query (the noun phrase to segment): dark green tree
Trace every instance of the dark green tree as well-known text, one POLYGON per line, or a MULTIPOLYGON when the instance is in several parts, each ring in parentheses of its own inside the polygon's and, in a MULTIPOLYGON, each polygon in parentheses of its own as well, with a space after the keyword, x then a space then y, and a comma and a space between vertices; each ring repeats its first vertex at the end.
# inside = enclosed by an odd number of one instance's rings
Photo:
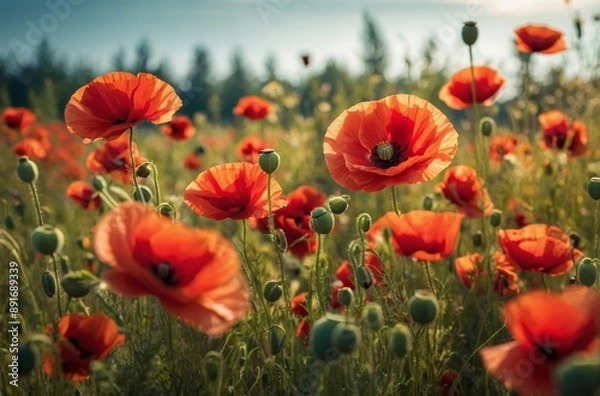
POLYGON ((222 87, 221 116, 222 120, 227 121, 231 121, 233 117, 232 111, 240 97, 251 93, 253 89, 253 82, 251 77, 245 64, 241 50, 236 50, 233 55, 231 62, 231 73, 225 80, 222 87))
POLYGON ((195 112, 202 112, 209 115, 210 106, 210 99, 214 92, 214 88, 211 82, 211 63, 209 54, 206 48, 199 46, 194 49, 192 64, 184 84, 184 88, 182 92, 183 106, 183 112, 191 116, 195 112))
POLYGON ((366 74, 384 74, 387 66, 387 48, 379 28, 376 23, 368 12, 365 12, 363 16, 364 25, 363 38, 363 53, 362 57, 364 64, 366 74))

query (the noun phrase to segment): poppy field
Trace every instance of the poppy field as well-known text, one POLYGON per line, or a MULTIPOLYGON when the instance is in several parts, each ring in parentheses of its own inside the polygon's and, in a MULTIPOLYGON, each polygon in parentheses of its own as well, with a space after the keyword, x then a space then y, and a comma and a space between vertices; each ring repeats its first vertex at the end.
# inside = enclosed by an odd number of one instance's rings
MULTIPOLYGON (((350 82, 321 82, 309 75, 301 88, 274 79, 223 108, 233 121, 208 119, 204 112, 183 113, 190 98, 155 73, 118 70, 95 75, 71 90, 59 117, 50 117, 41 109, 9 105, 0 109, 1 217, 0 242, 3 333, 0 395, 299 395, 600 395, 600 155, 597 64, 581 75, 531 73, 535 61, 580 47, 551 25, 533 23, 511 28, 522 71, 514 83, 474 54, 480 27, 467 21, 462 28, 464 69, 433 71, 429 64, 415 80, 392 84, 375 71, 350 82), (497 98, 510 82, 519 88, 507 105, 497 98)), ((301 55, 304 66, 310 67, 310 55, 301 55)))

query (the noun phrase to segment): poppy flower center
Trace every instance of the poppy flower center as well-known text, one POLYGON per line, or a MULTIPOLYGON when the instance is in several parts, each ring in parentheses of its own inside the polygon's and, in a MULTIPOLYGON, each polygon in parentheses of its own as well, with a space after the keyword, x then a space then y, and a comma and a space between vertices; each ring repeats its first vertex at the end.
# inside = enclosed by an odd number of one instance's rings
POLYGON ((81 348, 77 339, 73 337, 69 337, 68 340, 79 352, 79 356, 81 359, 85 359, 89 358, 93 356, 93 353, 89 352, 86 351, 81 348))
POLYGON ((387 169, 391 167, 395 166, 407 159, 402 156, 403 152, 399 144, 395 142, 382 142, 373 148, 371 152, 370 159, 371 163, 378 168, 383 169, 387 169))
POLYGON ((549 344, 536 344, 535 346, 538 351, 549 361, 551 361, 557 358, 558 356, 556 348, 553 345, 549 344))
POLYGON ((152 263, 151 268, 154 274, 167 286, 175 286, 178 282, 173 266, 167 262, 161 262, 157 264, 152 263))

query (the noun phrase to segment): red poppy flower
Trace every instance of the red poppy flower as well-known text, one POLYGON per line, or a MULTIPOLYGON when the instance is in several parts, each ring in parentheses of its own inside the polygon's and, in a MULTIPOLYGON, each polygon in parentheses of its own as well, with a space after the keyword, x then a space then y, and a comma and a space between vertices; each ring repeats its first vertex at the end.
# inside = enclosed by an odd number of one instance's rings
POLYGON ((308 346, 310 338, 310 329, 311 327, 309 323, 306 318, 304 318, 298 323, 295 334, 302 342, 304 346, 308 346))
POLYGON ((438 384, 439 389, 442 396, 461 396, 460 387, 454 385, 458 377, 458 371, 451 369, 443 371, 439 379, 438 384), (450 391, 454 388, 453 392, 450 391))
POLYGON ((493 209, 493 205, 487 191, 483 186, 484 181, 478 177, 475 169, 465 165, 460 165, 450 168, 446 173, 443 182, 437 185, 436 189, 440 192, 451 202, 456 206, 460 213, 472 218, 481 217, 483 214, 490 215, 493 209))
MULTIPOLYGON (((59 319, 58 326, 58 333, 60 337, 57 346, 63 374, 66 378, 74 382, 79 382, 85 380, 89 377, 89 366, 92 361, 104 359, 114 347, 125 341, 125 335, 118 333, 118 329, 113 320, 103 314, 94 314, 90 316, 75 314, 69 314, 59 319)), ((54 372, 52 353, 48 353, 45 357, 42 366, 43 370, 48 376, 52 376, 54 372)), ((45 331, 49 335, 53 333, 53 324, 48 324, 45 331)))
POLYGON ((185 116, 175 116, 166 124, 161 128, 161 133, 167 136, 173 140, 178 141, 186 140, 192 137, 196 132, 196 130, 189 117, 185 116))
POLYGON ((265 118, 271 111, 271 103, 267 100, 266 100, 254 95, 248 95, 240 98, 236 106, 234 107, 233 112, 234 115, 242 116, 251 120, 257 120, 265 118))
MULTIPOLYGON (((242 163, 227 163, 212 167, 199 174, 197 178, 187 186, 184 195, 184 202, 199 215, 216 220, 221 220, 228 218, 239 220, 253 217, 260 218, 268 215, 268 200, 267 191, 268 175, 262 170, 258 164, 242 163)), ((271 198, 272 210, 276 210, 284 206, 286 202, 282 195, 282 188, 275 180, 271 178, 271 198)))
POLYGON ((422 261, 435 261, 443 259, 452 254, 459 236, 461 223, 463 215, 455 213, 438 213, 421 210, 415 210, 398 215, 394 212, 388 212, 384 216, 391 227, 392 237, 395 241, 395 249, 397 254, 401 256, 409 256, 422 261))
POLYGON ((332 309, 337 309, 342 307, 342 305, 339 301, 338 297, 338 293, 342 288, 346 287, 340 280, 336 281, 331 284, 331 288, 330 305, 332 309))
POLYGON ((160 124, 170 121, 173 115, 182 105, 181 99, 177 95, 173 87, 151 74, 145 73, 132 74, 125 72, 111 72, 96 78, 86 85, 78 89, 72 96, 65 109, 65 122, 69 131, 84 139, 85 144, 98 139, 115 140, 127 130, 143 121, 149 121, 155 124, 160 124))
POLYGON ((13 148, 14 153, 19 156, 27 156, 33 159, 44 159, 48 156, 48 151, 41 142, 35 139, 31 138, 25 138, 25 139, 16 144, 13 148))
POLYGON ((184 159, 184 163, 183 164, 185 169, 192 170, 196 170, 200 169, 202 164, 201 160, 199 156, 193 153, 187 155, 184 159))
POLYGON ((80 206, 84 209, 95 209, 99 207, 101 203, 101 199, 94 189, 89 183, 82 181, 76 181, 69 184, 66 190, 66 196, 71 200, 80 206))
MULTIPOLYGON (((368 268, 372 275, 374 284, 376 285, 380 284, 383 280, 383 270, 380 262, 376 255, 368 251, 366 254, 365 266, 368 268)), ((344 261, 339 266, 336 271, 336 278, 341 281, 344 287, 349 287, 354 289, 354 276, 353 269, 349 261, 344 261)))
MULTIPOLYGON (((439 99, 443 101, 447 106, 455 110, 463 110, 473 105, 474 101, 471 84, 471 72, 470 67, 462 69, 455 73, 445 85, 441 89, 439 93, 439 99)), ((493 68, 486 66, 475 66, 473 70, 475 85, 476 102, 488 106, 492 105, 498 92, 504 86, 505 80, 493 68)))
POLYGON ((252 136, 248 136, 240 141, 237 148, 238 158, 243 161, 253 163, 258 163, 258 158, 262 150, 272 147, 269 144, 257 138, 252 136))
MULTIPOLYGON (((316 236, 310 226, 311 218, 311 211, 315 208, 324 204, 327 196, 309 186, 302 185, 290 193, 287 197, 288 204, 284 207, 274 212, 274 222, 275 228, 283 230, 288 244, 288 251, 297 257, 302 258, 316 251, 317 241, 316 236)), ((252 225, 264 233, 269 233, 267 218, 253 220, 252 225)))
POLYGON ((557 53, 566 49, 566 43, 562 33, 548 26, 544 25, 526 24, 515 29, 517 50, 524 53, 530 53, 537 52, 545 54, 552 54, 557 53))
POLYGON ((507 257, 514 266, 522 270, 540 272, 556 276, 565 274, 573 268, 574 263, 583 257, 583 252, 572 248, 569 236, 564 233, 557 227, 544 224, 531 224, 519 229, 498 230, 498 241, 507 257))
POLYGON ((565 114, 557 110, 552 110, 539 115, 538 119, 543 130, 543 137, 540 143, 543 148, 548 149, 557 149, 559 150, 566 149, 571 156, 578 156, 584 154, 588 151, 587 145, 588 141, 588 134, 586 126, 583 122, 578 120, 571 124, 565 114))
POLYGON ((517 152, 518 139, 512 135, 504 135, 502 136, 493 136, 490 140, 490 148, 489 155, 491 160, 498 163, 503 161, 505 155, 516 154, 517 152))
POLYGON ((452 161, 457 149, 457 133, 452 125, 442 113, 430 103, 413 95, 395 95, 376 101, 360 103, 345 111, 333 121, 326 132, 324 144, 324 151, 326 163, 332 177, 338 184, 352 191, 364 190, 369 192, 378 191, 390 186, 402 184, 411 184, 429 180, 439 174, 452 161))
POLYGON ((102 274, 103 281, 115 292, 128 297, 155 295, 164 308, 185 322, 198 328, 209 335, 218 335, 228 330, 231 326, 244 317, 248 309, 248 288, 241 271, 240 261, 233 245, 216 231, 205 229, 192 229, 161 216, 151 207, 135 202, 128 202, 121 205, 102 218, 95 228, 93 241, 95 253, 100 261, 108 265, 110 269, 102 274))
POLYGON ((537 290, 520 295, 509 301, 502 309, 502 314, 506 322, 506 326, 513 337, 514 341, 494 346, 484 347, 480 352, 484 367, 493 376, 502 382, 506 388, 516 391, 521 394, 541 394, 548 395, 556 393, 556 384, 554 376, 554 367, 573 354, 590 352, 599 344, 597 336, 600 329, 597 320, 600 316, 600 296, 593 289, 581 286, 572 286, 565 289, 562 294, 551 294, 537 290))
MULTIPOLYGON (((519 291, 518 280, 518 276, 511 265, 504 257, 505 256, 498 252, 494 255, 494 259, 492 266, 494 289, 495 293, 501 296, 507 296, 519 291)), ((455 263, 455 270, 458 278, 466 287, 471 288, 474 282, 487 276, 484 266, 484 259, 482 255, 478 253, 474 253, 456 258, 455 263)), ((482 286, 474 290, 478 294, 483 294, 487 293, 487 288, 482 286)))
MULTIPOLYGON (((131 161, 129 149, 129 139, 126 135, 105 143, 89 154, 86 160, 86 165, 91 172, 99 174, 110 174, 115 177, 119 178, 124 183, 132 183, 131 166, 131 161)), ((148 161, 139 155, 137 145, 133 142, 133 148, 134 158, 136 165, 148 161)))
POLYGON ((307 293, 303 292, 293 297, 291 301, 291 308, 293 312, 296 316, 302 317, 306 317, 308 315, 307 304, 307 293))
POLYGON ((33 123, 36 117, 34 113, 29 110, 30 109, 19 107, 6 107, 2 114, 2 119, 4 123, 10 128, 17 129, 22 131, 26 129, 33 123))
POLYGON ((516 225, 520 228, 524 227, 531 223, 531 217, 530 210, 532 209, 521 200, 512 196, 508 201, 507 205, 516 225))

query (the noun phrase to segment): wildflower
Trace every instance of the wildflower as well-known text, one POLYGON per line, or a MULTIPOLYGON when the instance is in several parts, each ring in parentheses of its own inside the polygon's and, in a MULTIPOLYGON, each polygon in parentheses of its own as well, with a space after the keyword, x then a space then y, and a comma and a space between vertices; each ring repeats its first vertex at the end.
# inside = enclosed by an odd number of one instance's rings
POLYGON ((161 133, 173 140, 178 141, 186 140, 192 137, 196 132, 196 130, 189 117, 185 116, 175 116, 169 122, 162 126, 161 133))
MULTIPOLYGON (((129 147, 129 140, 127 136, 122 136, 105 143, 89 154, 86 160, 86 165, 89 170, 98 174, 110 174, 118 178, 125 183, 132 181, 131 171, 131 161, 129 147)), ((135 163, 138 164, 148 161, 140 155, 137 146, 134 142, 133 149, 135 163)))
POLYGON ((258 163, 258 159, 261 151, 270 147, 269 144, 253 136, 247 136, 238 143, 237 149, 237 153, 238 157, 241 161, 253 163, 258 163))
POLYGON ((22 131, 26 130, 35 120, 36 116, 32 111, 26 108, 20 107, 6 107, 2 113, 2 120, 8 127, 22 131))
POLYGON ((475 93, 476 99, 474 101, 471 83, 472 80, 470 67, 464 68, 455 73, 445 85, 441 89, 439 93, 439 99, 443 101, 447 106, 455 110, 462 110, 472 106, 474 102, 489 106, 494 102, 495 98, 499 91, 504 86, 505 80, 493 68, 486 66, 475 66, 473 69, 475 84, 475 93))
POLYGON ((236 106, 234 107, 233 112, 234 115, 242 116, 248 119, 253 120, 257 120, 265 118, 271 111, 271 103, 267 100, 266 100, 254 95, 248 95, 240 98, 236 106))
POLYGON ((566 49, 566 44, 562 32, 545 25, 526 24, 515 29, 517 50, 524 53, 532 53, 537 52, 545 54, 552 54, 560 52, 566 49))
POLYGON ((455 205, 459 211, 467 217, 480 217, 484 215, 490 215, 493 209, 493 205, 486 189, 482 187, 484 181, 478 177, 475 169, 465 165, 460 165, 450 168, 446 173, 443 182, 437 185, 436 189, 440 192, 451 202, 455 205))
POLYGON ((66 193, 67 198, 68 198, 77 204, 84 209, 88 209, 92 210, 97 208, 101 205, 101 200, 99 196, 96 192, 94 188, 88 183, 84 181, 76 181, 71 183, 67 186, 66 193))
POLYGON ((576 120, 571 124, 565 114, 557 110, 551 110, 538 115, 538 119, 543 130, 543 136, 540 143, 543 148, 559 150, 566 149, 571 156, 578 156, 584 154, 588 151, 587 145, 588 141, 588 133, 586 125, 581 120, 576 120))

